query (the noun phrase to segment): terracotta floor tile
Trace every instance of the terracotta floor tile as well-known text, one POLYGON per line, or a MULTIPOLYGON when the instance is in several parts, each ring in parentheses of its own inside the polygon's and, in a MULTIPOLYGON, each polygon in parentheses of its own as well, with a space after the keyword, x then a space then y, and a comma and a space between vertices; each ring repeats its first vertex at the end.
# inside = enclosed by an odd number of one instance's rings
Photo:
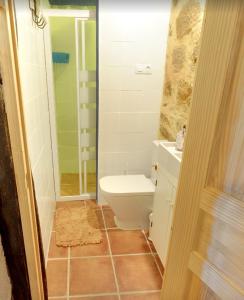
POLYGON ((163 264, 162 264, 160 259, 157 253, 155 256, 155 257, 159 268, 162 275, 164 274, 164 268, 163 264))
POLYGON ((160 298, 160 292, 156 293, 140 294, 124 295, 122 295, 121 298, 121 300, 159 300, 160 298))
POLYGON ((74 300, 118 300, 118 296, 113 296, 108 295, 104 296, 94 296, 88 297, 74 298, 74 300))
POLYGON ((108 205, 102 205, 102 209, 110 209, 112 208, 108 205))
POLYGON ((150 252, 150 250, 146 241, 145 237, 141 231, 137 230, 128 230, 111 229, 113 230, 108 230, 108 232, 112 253, 113 254, 129 254, 142 253, 146 253, 150 252))
POLYGON ((97 204, 97 203, 95 199, 91 200, 86 200, 86 202, 85 202, 87 206, 89 206, 93 208, 100 208, 97 204))
POLYGON ((47 268, 47 273, 48 291, 48 295, 51 296, 66 296, 67 288, 67 260, 57 260, 53 261, 48 261, 47 268))
POLYGON ((90 258, 88 259, 72 259, 70 266, 70 295, 90 294, 101 293, 109 293, 116 292, 116 288, 114 276, 112 267, 111 258, 90 258))
POLYGON ((48 258, 63 258, 68 257, 68 248, 66 247, 60 247, 56 246, 55 233, 56 232, 52 232, 52 234, 50 244, 48 258))
POLYGON ((105 229, 105 226, 103 217, 101 209, 96 209, 95 212, 96 213, 99 225, 99 229, 105 229))
POLYGON ((155 249, 154 245, 152 241, 149 241, 150 247, 153 253, 156 253, 156 247, 155 249))
POLYGON ((137 256, 128 256, 114 257, 115 265, 120 291, 130 291, 153 290, 157 290, 161 289, 162 284, 162 280, 159 272, 156 266, 154 259, 152 255, 139 255, 137 256))
POLYGON ((149 242, 150 246, 151 249, 153 253, 156 253, 156 250, 153 243, 149 238, 148 240, 149 235, 149 231, 148 230, 144 230, 144 233, 146 237, 148 242, 149 242))
POLYGON ((103 213, 104 215, 106 228, 115 228, 117 227, 114 220, 114 216, 115 216, 113 211, 110 209, 103 209, 103 213))
POLYGON ((107 237, 105 233, 106 232, 102 232, 103 237, 103 241, 99 244, 91 244, 80 246, 75 247, 71 247, 71 257, 93 256, 104 255, 108 255, 109 252, 108 247, 107 237))

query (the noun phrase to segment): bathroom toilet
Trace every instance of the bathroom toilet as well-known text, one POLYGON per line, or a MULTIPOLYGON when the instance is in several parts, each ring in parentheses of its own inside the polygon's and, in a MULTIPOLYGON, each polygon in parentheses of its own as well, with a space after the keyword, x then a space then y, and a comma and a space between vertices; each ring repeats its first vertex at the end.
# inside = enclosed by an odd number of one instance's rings
MULTIPOLYGON (((155 190, 156 172, 156 168, 152 167, 152 171, 151 178, 148 178, 144 175, 129 175, 107 176, 100 179, 99 183, 101 192, 105 201, 110 205, 115 214, 115 222, 119 229, 149 229, 149 216, 152 211, 153 203, 153 197, 155 190)), ((153 141, 153 158, 152 162, 154 167, 157 160, 157 150, 159 141, 153 141)))
POLYGON ((105 200, 106 200, 113 210, 115 214, 115 222, 118 227, 122 229, 145 229, 149 227, 149 215, 152 211, 153 199, 153 195, 155 190, 155 186, 150 179, 147 178, 143 175, 121 175, 119 176, 109 176, 101 178, 100 183, 100 188, 105 200))

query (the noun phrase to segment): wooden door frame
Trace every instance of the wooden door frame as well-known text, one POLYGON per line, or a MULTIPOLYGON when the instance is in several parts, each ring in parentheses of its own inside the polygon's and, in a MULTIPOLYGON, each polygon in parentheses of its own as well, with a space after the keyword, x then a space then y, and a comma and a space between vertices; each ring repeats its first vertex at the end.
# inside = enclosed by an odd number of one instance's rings
MULTIPOLYGON (((201 192, 205 185, 205 180, 208 168, 212 147, 214 141, 217 123, 221 106, 222 100, 228 101, 229 91, 232 83, 231 80, 236 67, 236 59, 240 46, 241 42, 239 38, 243 19, 243 12, 244 6, 242 1, 236 0, 231 1, 227 0, 216 1, 212 0, 207 0, 203 25, 200 54, 194 88, 192 105, 179 182, 176 200, 175 215, 164 280, 161 299, 166 300, 175 299, 179 300, 184 299, 186 282, 190 277, 189 265, 195 263, 190 259, 190 255, 194 246, 195 236, 195 232, 199 215, 200 199, 201 192)), ((216 280, 218 281, 218 275, 216 271, 212 270, 216 280)), ((207 282, 202 278, 203 282, 211 286, 211 283, 207 282)))
POLYGON ((8 273, 10 278, 12 291, 12 298, 15 299, 31 300, 31 296, 28 271, 27 266, 25 249, 18 199, 14 170, 13 165, 7 118, 5 109, 4 90, 1 74, 1 64, 0 67, 0 142, 0 231, 2 243, 8 269, 8 273))
POLYGON ((22 99, 18 61, 17 42, 15 28, 15 16, 13 0, 0 0, 0 61, 1 71, 4 89, 4 101, 7 120, 12 157, 13 166, 17 191, 18 202, 21 221, 28 273, 22 276, 28 276, 31 295, 31 299, 36 300, 48 299, 45 290, 45 282, 43 282, 43 265, 38 232, 38 219, 36 213, 34 189, 32 179, 32 175, 29 161, 23 109, 23 103, 22 99))
MULTIPOLYGON (((212 144, 216 124, 222 96, 228 86, 227 79, 231 76, 234 66, 232 62, 238 43, 238 37, 240 17, 242 5, 240 0, 224 0, 218 1, 208 0, 206 6, 201 48, 196 80, 193 95, 193 100, 179 183, 176 202, 175 216, 161 299, 183 299, 184 289, 184 283, 182 279, 187 276, 189 256, 194 240, 193 235, 198 216, 199 201, 196 201, 199 197, 199 186, 203 186, 204 182, 199 183, 197 178, 192 170, 197 168, 199 172, 207 172, 205 167, 210 155, 208 144, 212 144), (201 123, 203 115, 208 115, 207 123, 201 123), (186 242, 179 244, 179 236, 186 242), (211 88, 215 81, 215 89, 211 88), (214 96, 214 101, 210 101, 214 96)), ((18 63, 14 13, 12 0, 0 0, 0 61, 5 82, 8 87, 5 91, 6 101, 6 108, 16 181, 23 232, 32 299, 44 299, 43 285, 38 237, 31 170, 29 164, 25 129, 18 63)))

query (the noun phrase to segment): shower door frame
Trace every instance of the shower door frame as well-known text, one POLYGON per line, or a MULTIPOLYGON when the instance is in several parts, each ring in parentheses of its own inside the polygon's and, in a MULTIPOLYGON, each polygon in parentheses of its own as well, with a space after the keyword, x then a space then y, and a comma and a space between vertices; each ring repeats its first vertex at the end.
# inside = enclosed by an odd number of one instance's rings
MULTIPOLYGON (((80 123, 80 111, 79 88, 79 68, 78 53, 79 49, 78 40, 78 21, 95 20, 97 23, 96 11, 90 10, 54 9, 44 9, 44 16, 47 17, 47 30, 44 31, 45 51, 46 57, 47 79, 49 102, 50 127, 51 135, 52 152, 53 168, 53 174, 55 185, 55 193, 56 201, 66 201, 83 200, 96 199, 97 189, 95 193, 82 193, 81 163, 82 163, 81 159, 80 134, 81 136, 80 123), (55 101, 54 76, 52 58, 52 54, 51 35, 49 17, 70 17, 75 19, 75 33, 76 55, 76 75, 77 91, 76 95, 77 101, 77 112, 78 116, 77 120, 78 132, 78 145, 79 151, 78 155, 79 165, 79 182, 80 194, 67 196, 61 195, 61 178, 59 170, 58 150, 57 131, 55 101)), ((96 160, 97 157, 98 125, 96 125, 96 160)), ((98 85, 96 81, 96 104, 98 101, 97 97, 98 93, 97 91, 98 85)), ((96 63, 96 73, 98 72, 96 63)), ((96 60, 98 55, 96 53, 96 60)), ((96 37, 98 34, 96 31, 96 37)), ((96 170, 97 168, 97 162, 96 164, 96 170)), ((97 176, 97 170, 96 172, 96 178, 97 176)), ((97 104, 96 111, 98 108, 97 104)), ((97 37, 96 40, 97 43, 97 37)))
MULTIPOLYGON (((80 191, 85 193, 82 193, 82 196, 87 196, 91 198, 97 197, 96 196, 96 192, 94 193, 87 193, 87 160, 82 160, 81 155, 81 132, 80 123, 81 125, 80 108, 81 105, 80 100, 80 83, 81 85, 80 76, 80 72, 83 71, 87 71, 86 69, 86 65, 85 32, 85 21, 90 20, 95 20, 95 18, 91 17, 87 18, 75 17, 75 28, 76 40, 75 38, 76 44, 76 66, 77 94, 77 102, 78 122, 78 126, 79 132, 78 136, 79 152, 79 183, 80 191), (81 36, 82 45, 81 47, 82 53, 81 60, 79 54, 80 50, 79 41, 79 23, 81 23, 81 36), (82 63, 82 70, 80 70, 80 60, 82 63), (82 168, 82 164, 83 166, 83 171, 82 168), (83 178, 83 183, 82 181, 83 178)), ((82 82, 82 87, 85 87, 85 82, 82 82)), ((97 140, 97 129, 96 131, 96 142, 97 140)), ((87 133, 87 129, 85 129, 85 133, 87 133)), ((96 150, 97 152, 97 147, 96 150)))

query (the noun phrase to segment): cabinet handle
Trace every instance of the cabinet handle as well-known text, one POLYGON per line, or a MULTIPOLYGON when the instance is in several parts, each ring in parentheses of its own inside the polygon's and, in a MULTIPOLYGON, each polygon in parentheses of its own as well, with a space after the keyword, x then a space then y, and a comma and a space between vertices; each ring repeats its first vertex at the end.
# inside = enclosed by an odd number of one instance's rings
POLYGON ((153 164, 152 166, 156 172, 158 169, 158 164, 154 163, 156 164, 153 164))

